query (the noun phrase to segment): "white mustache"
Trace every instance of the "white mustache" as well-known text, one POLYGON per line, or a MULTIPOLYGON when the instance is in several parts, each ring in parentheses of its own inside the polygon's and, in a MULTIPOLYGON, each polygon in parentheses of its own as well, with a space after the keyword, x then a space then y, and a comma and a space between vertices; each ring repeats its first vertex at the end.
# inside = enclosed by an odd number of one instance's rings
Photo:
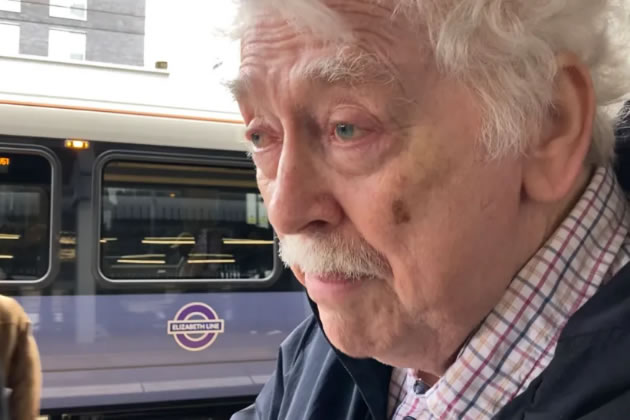
POLYGON ((286 235, 280 242, 280 257, 286 266, 295 266, 305 273, 317 274, 336 273, 352 278, 358 278, 367 276, 385 278, 391 275, 391 269, 384 256, 377 251, 363 240, 347 239, 338 234, 316 234, 311 236, 297 235, 286 235))

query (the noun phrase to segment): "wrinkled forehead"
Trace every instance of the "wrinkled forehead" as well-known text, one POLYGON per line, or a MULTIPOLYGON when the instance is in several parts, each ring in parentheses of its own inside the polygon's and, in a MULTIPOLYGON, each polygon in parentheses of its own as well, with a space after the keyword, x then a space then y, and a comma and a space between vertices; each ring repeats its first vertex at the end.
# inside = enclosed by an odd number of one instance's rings
POLYGON ((241 28, 241 75, 231 86, 237 100, 243 97, 243 92, 250 90, 248 74, 253 67, 270 67, 274 54, 301 63, 297 68, 300 78, 327 84, 364 85, 376 83, 387 84, 399 81, 407 66, 417 72, 424 59, 417 35, 412 26, 397 13, 396 5, 400 2, 393 0, 256 0, 252 2, 241 0, 240 24, 241 28), (314 46, 323 55, 315 56, 309 53, 309 48, 314 46))
POLYGON ((383 25, 391 22, 398 13, 398 0, 239 0, 239 11, 237 19, 238 28, 237 33, 242 39, 247 31, 256 26, 265 26, 280 21, 288 23, 296 32, 307 33, 324 42, 350 42, 355 39, 357 30, 366 30, 375 29, 374 25, 383 25))

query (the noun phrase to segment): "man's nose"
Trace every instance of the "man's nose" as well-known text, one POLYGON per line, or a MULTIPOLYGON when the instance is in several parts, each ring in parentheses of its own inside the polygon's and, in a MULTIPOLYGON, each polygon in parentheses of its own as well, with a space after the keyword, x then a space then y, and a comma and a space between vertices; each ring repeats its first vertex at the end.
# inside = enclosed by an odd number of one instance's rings
POLYGON ((279 236, 302 233, 311 229, 324 230, 330 229, 339 224, 343 218, 343 211, 334 194, 332 184, 335 180, 334 174, 331 169, 326 166, 317 153, 306 145, 291 141, 284 141, 275 177, 269 185, 271 194, 267 195, 267 201, 269 219, 279 236))

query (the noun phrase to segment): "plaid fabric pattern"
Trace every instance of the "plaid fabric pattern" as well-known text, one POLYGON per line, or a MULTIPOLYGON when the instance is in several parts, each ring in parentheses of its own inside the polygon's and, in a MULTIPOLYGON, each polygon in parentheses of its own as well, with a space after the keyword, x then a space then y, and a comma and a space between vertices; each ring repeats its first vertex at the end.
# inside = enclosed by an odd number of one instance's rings
POLYGON ((569 215, 546 243, 515 277, 501 300, 462 349, 454 363, 437 383, 422 395, 416 395, 413 390, 415 379, 408 369, 394 369, 389 390, 389 418, 394 420, 425 419, 489 419, 505 405, 525 390, 532 380, 539 376, 552 360, 559 336, 568 320, 595 292, 630 260, 629 219, 626 199, 611 168, 597 168, 586 190, 569 215))

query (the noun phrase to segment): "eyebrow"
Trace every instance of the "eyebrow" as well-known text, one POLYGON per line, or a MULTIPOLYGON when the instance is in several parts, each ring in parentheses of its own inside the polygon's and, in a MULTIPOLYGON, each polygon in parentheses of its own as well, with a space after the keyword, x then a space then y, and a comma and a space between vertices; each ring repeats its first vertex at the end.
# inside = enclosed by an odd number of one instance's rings
POLYGON ((394 72, 389 69, 383 62, 373 55, 362 52, 354 53, 347 53, 342 49, 334 56, 325 57, 313 61, 307 64, 303 71, 304 78, 317 82, 327 84, 337 84, 346 85, 351 87, 355 86, 371 84, 389 84, 396 80, 394 72))
MULTIPOLYGON (((336 55, 315 59, 299 69, 298 77, 316 84, 336 86, 345 86, 351 88, 368 85, 389 85, 399 83, 399 79, 394 72, 384 63, 373 55, 362 52, 350 53, 341 48, 336 55)), ((235 79, 226 84, 232 95, 237 102, 247 99, 253 88, 253 81, 250 75, 246 73, 242 73, 235 79)))
POLYGON ((239 74, 239 76, 232 80, 225 83, 225 85, 231 93, 235 101, 239 102, 246 99, 249 95, 248 94, 251 90, 251 80, 247 75, 239 74))

